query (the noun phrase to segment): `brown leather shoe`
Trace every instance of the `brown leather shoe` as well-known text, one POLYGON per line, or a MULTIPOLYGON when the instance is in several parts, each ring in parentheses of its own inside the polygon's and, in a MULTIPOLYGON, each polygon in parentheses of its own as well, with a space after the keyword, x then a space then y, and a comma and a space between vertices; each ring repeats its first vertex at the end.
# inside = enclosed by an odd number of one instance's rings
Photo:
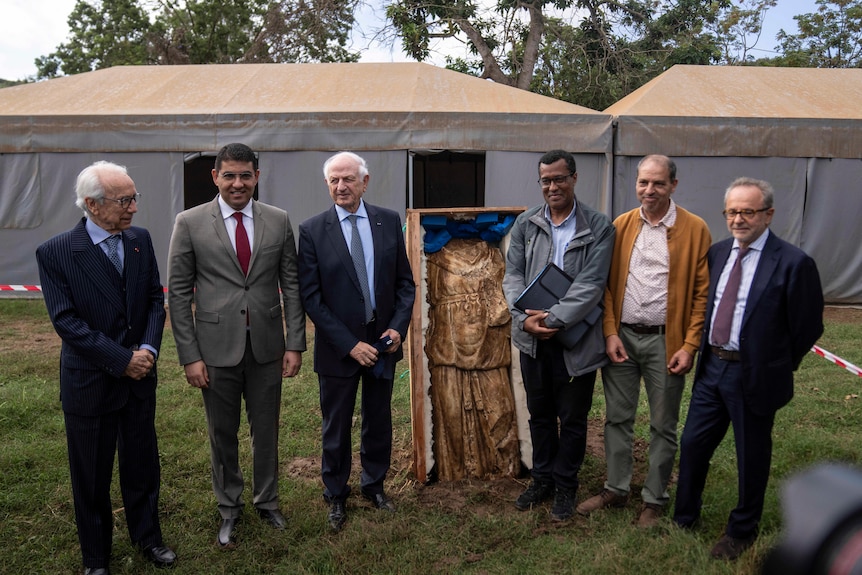
POLYGON ((719 540, 712 549, 710 553, 713 558, 728 561, 733 561, 740 557, 742 553, 752 546, 756 539, 756 534, 746 538, 735 538, 730 536, 725 533, 719 540))
POLYGON ((645 503, 642 507, 636 523, 637 528, 647 529, 657 527, 659 523, 659 520, 663 512, 663 507, 657 504, 651 503, 645 503))
POLYGON ((577 506, 576 510, 579 515, 588 516, 593 512, 601 509, 610 508, 620 508, 625 506, 628 500, 628 494, 624 495, 619 495, 607 489, 603 489, 601 493, 587 499, 577 506))

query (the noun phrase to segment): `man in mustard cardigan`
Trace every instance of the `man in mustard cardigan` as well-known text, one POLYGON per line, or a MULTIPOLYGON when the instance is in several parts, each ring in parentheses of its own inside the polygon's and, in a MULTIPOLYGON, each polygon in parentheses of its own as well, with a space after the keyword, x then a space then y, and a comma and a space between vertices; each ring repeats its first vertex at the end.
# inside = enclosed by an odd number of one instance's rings
POLYGON ((628 500, 632 471, 632 441, 641 378, 647 394, 650 414, 649 470, 642 490, 642 504, 637 522, 640 527, 656 526, 669 498, 667 490, 678 445, 677 427, 685 377, 694 365, 694 356, 700 344, 708 292, 709 274, 706 255, 712 241, 709 230, 703 219, 677 206, 671 197, 677 186, 675 163, 666 156, 648 155, 639 162, 635 192, 641 206, 618 217, 614 223, 617 231, 608 285, 605 292, 603 326, 607 354, 612 362, 601 370, 606 403, 605 444, 607 479, 602 492, 582 502, 576 509, 582 516, 608 507, 624 507, 628 500))

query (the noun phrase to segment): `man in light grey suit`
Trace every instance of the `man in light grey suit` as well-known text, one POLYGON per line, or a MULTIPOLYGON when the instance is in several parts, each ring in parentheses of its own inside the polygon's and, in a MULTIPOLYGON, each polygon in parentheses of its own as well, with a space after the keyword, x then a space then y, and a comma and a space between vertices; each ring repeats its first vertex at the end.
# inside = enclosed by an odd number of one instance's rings
POLYGON ((282 378, 296 376, 301 366, 301 354, 305 349, 305 317, 299 296, 295 240, 287 212, 251 199, 259 177, 258 161, 253 151, 243 144, 230 144, 219 150, 211 176, 220 193, 212 202, 186 210, 177 216, 170 244, 169 256, 168 295, 172 326, 179 357, 189 384, 202 390, 211 450, 212 482, 222 520, 217 539, 221 547, 233 545, 235 528, 243 509, 243 479, 238 460, 238 430, 243 396, 252 437, 253 455, 253 502, 259 516, 276 528, 283 529, 286 521, 278 506, 278 433, 282 378))

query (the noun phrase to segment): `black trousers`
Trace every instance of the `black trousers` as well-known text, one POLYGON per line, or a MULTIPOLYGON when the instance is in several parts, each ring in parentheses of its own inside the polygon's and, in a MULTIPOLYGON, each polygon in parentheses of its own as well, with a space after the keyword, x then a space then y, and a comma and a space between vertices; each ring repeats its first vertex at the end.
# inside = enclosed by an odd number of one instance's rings
POLYGON ((729 424, 733 426, 738 470, 738 503, 729 516, 725 532, 731 537, 746 538, 756 534, 763 509, 771 462, 774 413, 764 416, 753 413, 747 405, 744 393, 741 363, 722 360, 708 352, 702 360, 706 362, 703 376, 694 382, 691 401, 681 441, 679 475, 675 507, 674 521, 685 527, 693 525, 701 513, 702 497, 712 456, 726 434, 729 424))
POLYGON ((576 491, 578 487, 578 474, 585 457, 588 413, 591 407, 596 375, 594 371, 575 377, 569 376, 565 364, 562 345, 551 340, 538 342, 536 359, 522 352, 520 356, 522 377, 524 382, 530 416, 530 428, 533 452, 533 464, 531 475, 537 481, 554 483, 556 487, 576 491))
POLYGON ((142 400, 130 393, 128 402, 121 410, 93 417, 65 413, 65 420, 71 479, 77 528, 84 566, 90 567, 108 567, 110 560, 113 520, 110 491, 115 453, 119 452, 119 476, 125 516, 132 543, 144 549, 163 544, 158 515, 158 504, 160 484, 160 466, 154 422, 156 402, 155 394, 142 400))
MULTIPOLYGON (((361 429, 360 454, 362 471, 360 483, 362 492, 371 495, 384 492, 383 484, 390 467, 392 443, 392 426, 391 403, 393 379, 375 377, 371 368, 360 368, 354 375, 343 377, 318 374, 322 420, 322 479, 325 487, 324 496, 327 501, 345 499, 350 495, 349 479, 352 461, 351 428, 357 393, 361 381, 361 429)), ((368 327, 368 342, 372 342, 379 334, 373 321, 368 327)))

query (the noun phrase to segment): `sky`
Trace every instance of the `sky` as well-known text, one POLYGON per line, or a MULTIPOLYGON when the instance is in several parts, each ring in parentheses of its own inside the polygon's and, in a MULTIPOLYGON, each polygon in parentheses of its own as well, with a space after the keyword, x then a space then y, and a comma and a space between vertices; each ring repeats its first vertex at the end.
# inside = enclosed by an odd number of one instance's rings
MULTIPOLYGON (((0 79, 19 80, 36 75, 35 59, 55 51, 56 47, 67 39, 69 31, 66 19, 75 6, 76 0, 0 0, 0 13, 6 23, 0 38, 0 79)), ((778 5, 767 12, 762 38, 758 45, 758 49, 771 50, 777 43, 774 39, 777 32, 782 28, 789 32, 796 32, 796 24, 792 17, 796 14, 814 12, 816 8, 815 0, 778 0, 778 5)), ((362 49, 362 62, 410 61, 408 57, 400 51, 398 42, 392 47, 363 38, 361 34, 354 34, 355 47, 362 49)), ((367 11, 359 21, 368 22, 365 26, 365 36, 370 36, 376 27, 375 18, 382 23, 382 10, 375 13, 367 11)), ((443 56, 439 56, 431 62, 443 66, 443 56)), ((757 51, 753 53, 756 57, 768 56, 769 52, 757 51)))

